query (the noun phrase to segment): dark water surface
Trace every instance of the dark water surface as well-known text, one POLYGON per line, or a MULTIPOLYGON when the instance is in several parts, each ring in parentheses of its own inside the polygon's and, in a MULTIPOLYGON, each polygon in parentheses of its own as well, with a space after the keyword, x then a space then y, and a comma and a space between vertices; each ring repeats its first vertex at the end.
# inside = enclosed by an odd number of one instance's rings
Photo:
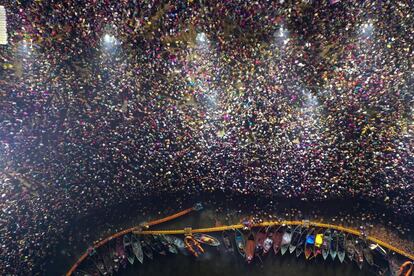
POLYGON ((226 254, 213 250, 209 250, 203 258, 195 259, 189 256, 178 255, 176 256, 159 256, 156 260, 152 261, 146 260, 145 264, 134 264, 123 271, 120 275, 130 276, 135 275, 150 276, 194 276, 245 276, 289 275, 330 276, 345 276, 374 275, 366 269, 360 270, 353 264, 340 264, 338 260, 334 262, 330 260, 325 262, 321 258, 305 262, 303 254, 299 260, 292 256, 276 256, 272 253, 263 258, 263 264, 257 260, 254 264, 247 265, 240 256, 226 254))
MULTIPOLYGON (((375 275, 372 269, 365 264, 362 271, 353 263, 340 264, 338 260, 324 262, 321 257, 306 262, 303 255, 298 259, 288 254, 284 256, 275 256, 273 252, 263 259, 263 265, 258 259, 253 265, 248 265, 236 254, 230 255, 215 248, 208 248, 207 253, 202 257, 198 259, 183 255, 156 256, 153 261, 145 260, 143 265, 137 263, 119 271, 117 275, 152 275, 157 276, 180 275, 224 275, 234 276, 243 275, 336 275, 340 276, 353 275, 375 275)), ((82 253, 94 242, 124 229, 137 225, 141 222, 161 218, 191 206, 197 201, 169 200, 159 200, 146 203, 142 206, 156 206, 152 208, 140 207, 140 204, 130 204, 102 212, 89 217, 80 219, 72 223, 57 250, 56 258, 51 258, 47 266, 48 275, 63 275, 82 253)), ((355 204, 341 204, 330 202, 315 205, 311 203, 301 203, 301 205, 267 200, 261 205, 256 201, 252 202, 239 198, 233 201, 223 200, 218 204, 205 204, 205 209, 200 212, 193 212, 176 220, 159 225, 154 229, 182 229, 190 226, 194 228, 214 226, 217 220, 226 225, 238 223, 241 217, 248 215, 257 214, 266 220, 265 213, 273 215, 278 218, 291 220, 300 219, 320 220, 321 218, 328 222, 333 216, 340 217, 356 218, 362 214, 381 214, 383 210, 369 206, 359 206, 355 204), (289 211, 294 208, 302 210, 302 214, 292 216, 289 211)), ((221 239, 221 232, 215 235, 221 239)), ((347 224, 347 220, 342 222, 347 224)), ((390 217, 387 213, 386 217, 390 217)))

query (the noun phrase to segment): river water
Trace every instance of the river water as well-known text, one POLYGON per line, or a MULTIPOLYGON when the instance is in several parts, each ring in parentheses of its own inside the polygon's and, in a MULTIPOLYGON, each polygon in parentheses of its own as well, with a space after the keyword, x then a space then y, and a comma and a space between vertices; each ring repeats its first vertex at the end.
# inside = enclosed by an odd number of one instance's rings
MULTIPOLYGON (((285 256, 270 254, 261 261, 257 260, 249 266, 237 253, 229 254, 220 249, 204 246, 207 251, 205 255, 197 259, 190 256, 176 255, 161 256, 157 254, 152 262, 146 258, 143 265, 136 262, 133 266, 129 265, 126 269, 120 270, 117 275, 147 275, 160 276, 175 275, 179 276, 184 275, 234 276, 245 275, 253 276, 258 275, 335 275, 339 276, 376 275, 374 269, 365 264, 362 270, 348 260, 343 265, 336 259, 325 261, 320 257, 309 261, 305 260, 303 254, 299 259, 287 253, 285 256)), ((119 208, 75 222, 60 246, 56 258, 51 259, 47 267, 48 275, 63 275, 83 251, 95 241, 144 221, 163 217, 193 205, 189 203, 178 203, 162 205, 160 200, 157 205, 157 209, 164 211, 145 210, 134 205, 130 205, 119 208)), ((303 210, 301 218, 313 220, 326 219, 332 216, 327 208, 317 208, 321 210, 328 210, 314 215, 314 208, 291 206, 286 206, 271 204, 276 207, 272 210, 266 206, 259 206, 255 211, 253 207, 245 205, 244 211, 241 205, 235 208, 233 203, 228 207, 209 205, 203 211, 191 213, 176 220, 159 225, 154 229, 182 229, 189 226, 196 228, 213 226, 218 222, 226 225, 238 223, 243 216, 255 214, 264 214, 262 210, 270 210, 271 213, 288 220, 301 219, 297 217, 290 216, 289 211, 295 208, 303 210)), ((357 217, 357 210, 341 211, 343 217, 357 217)), ((341 204, 333 213, 338 214, 341 204)), ((221 240, 221 232, 215 235, 221 240)), ((360 211, 359 215, 367 211, 360 211)))

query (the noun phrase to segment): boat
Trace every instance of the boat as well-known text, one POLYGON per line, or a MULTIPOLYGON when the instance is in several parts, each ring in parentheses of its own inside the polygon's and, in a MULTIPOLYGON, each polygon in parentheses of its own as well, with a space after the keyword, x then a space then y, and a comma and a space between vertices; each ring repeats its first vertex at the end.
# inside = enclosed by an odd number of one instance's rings
POLYGON ((100 255, 105 267, 106 267, 107 274, 112 275, 114 272, 114 263, 110 256, 110 249, 109 244, 106 244, 100 247, 100 255))
POLYGON ((337 251, 338 259, 342 264, 345 258, 345 254, 346 238, 344 233, 342 232, 341 231, 338 235, 338 246, 337 251))
POLYGON ((223 231, 222 233, 223 245, 227 252, 234 252, 234 249, 231 242, 230 235, 228 231, 223 231))
POLYGON ((332 234, 332 238, 330 244, 330 254, 333 261, 335 259, 337 255, 338 241, 338 232, 335 230, 332 234))
POLYGON ((356 251, 355 245, 355 241, 352 235, 350 234, 348 234, 346 241, 345 247, 346 253, 346 254, 351 262, 355 259, 356 251))
POLYGON ((256 234, 255 241, 256 246, 255 251, 257 253, 261 253, 263 251, 263 247, 264 241, 266 238, 266 230, 263 226, 256 234))
POLYGON ((108 273, 106 269, 105 265, 102 259, 96 251, 90 257, 91 260, 101 275, 107 275, 108 273))
MULTIPOLYGON (((307 229, 304 229, 303 232, 296 245, 296 253, 295 251, 296 257, 298 257, 303 253, 304 249, 304 244, 306 240, 307 234, 308 233, 307 229)), ((310 231, 312 231, 311 229, 310 231)))
POLYGON ((116 250, 116 240, 112 240, 108 242, 109 254, 109 258, 110 258, 113 265, 114 272, 118 272, 119 268, 119 262, 116 250))
POLYGON ((313 229, 307 234, 304 249, 305 254, 305 258, 308 259, 312 256, 314 252, 313 252, 315 240, 315 235, 313 234, 314 230, 313 229))
POLYGON ((411 261, 407 261, 403 263, 398 270, 398 275, 401 276, 411 276, 413 271, 414 271, 414 263, 411 261))
POLYGON ((151 247, 150 242, 147 238, 143 238, 145 239, 141 240, 142 249, 145 256, 151 260, 153 260, 153 251, 151 247))
POLYGON ((121 238, 117 238, 116 241, 116 246, 115 244, 116 250, 116 257, 115 261, 119 263, 119 265, 125 268, 127 263, 126 258, 125 250, 123 244, 123 240, 122 242, 121 238))
POLYGON ((263 255, 266 255, 271 249, 273 245, 273 229, 275 228, 269 227, 268 228, 266 232, 266 239, 264 240, 263 247, 263 255))
POLYGON ((281 254, 284 255, 288 249, 291 242, 292 236, 292 228, 289 226, 288 226, 285 231, 285 232, 282 237, 281 246, 281 254))
POLYGON ((253 234, 253 232, 251 232, 248 237, 246 244, 246 251, 245 249, 246 255, 245 255, 247 263, 251 263, 254 257, 256 245, 255 238, 253 234))
POLYGON ((284 232, 282 230, 280 226, 273 235, 272 237, 273 239, 273 249, 276 256, 280 250, 281 246, 281 244, 284 232))
POLYGON ((126 256, 130 264, 134 264, 135 256, 133 251, 132 244, 131 240, 128 234, 127 234, 123 236, 123 243, 125 251, 126 256))
POLYGON ((150 244, 152 247, 153 251, 157 252, 159 254, 164 256, 168 254, 167 253, 168 248, 165 247, 160 238, 158 235, 152 235, 152 240, 150 244))
POLYGON ((377 255, 378 255, 378 257, 382 259, 386 259, 388 258, 388 254, 386 250, 378 244, 377 244, 372 243, 367 246, 371 249, 371 251, 377 255))
POLYGON ((193 237, 199 242, 208 245, 216 247, 220 245, 220 244, 219 240, 209 235, 205 234, 194 234, 193 237))
POLYGON ((245 256, 245 239, 243 234, 240 230, 236 229, 235 232, 235 238, 236 248, 237 248, 240 255, 244 258, 245 256))
POLYGON ((189 235, 185 237, 184 242, 186 248, 193 256, 198 257, 204 253, 204 249, 202 247, 199 242, 190 235, 189 235))
POLYGON ((373 255, 370 248, 369 248, 365 242, 362 242, 362 249, 363 255, 365 259, 370 266, 374 266, 374 260, 373 255))
POLYGON ((164 234, 160 234, 162 235, 159 235, 160 240, 163 245, 167 250, 169 252, 173 254, 178 254, 178 250, 177 249, 173 243, 169 242, 164 234))
POLYGON ((331 234, 331 230, 330 229, 326 229, 324 233, 322 248, 322 256, 324 260, 326 260, 329 254, 330 250, 330 246, 332 238, 331 234))
POLYGON ((363 264, 364 260, 363 249, 362 245, 362 241, 360 239, 356 239, 355 242, 355 260, 359 268, 362 269, 363 264))
POLYGON ((144 257, 142 247, 140 240, 137 237, 136 235, 132 235, 131 238, 132 247, 134 254, 140 263, 144 263, 143 262, 144 257))
POLYGON ((315 236, 314 250, 314 254, 313 257, 316 257, 321 254, 322 250, 323 240, 324 234, 320 233, 317 233, 315 236))
POLYGON ((168 242, 176 247, 181 253, 185 255, 187 254, 187 250, 185 249, 185 245, 183 240, 182 239, 175 236, 169 235, 165 235, 164 237, 168 242))
POLYGON ((299 225, 293 230, 292 240, 289 246, 289 253, 292 254, 295 250, 296 249, 299 242, 303 234, 303 227, 299 225))

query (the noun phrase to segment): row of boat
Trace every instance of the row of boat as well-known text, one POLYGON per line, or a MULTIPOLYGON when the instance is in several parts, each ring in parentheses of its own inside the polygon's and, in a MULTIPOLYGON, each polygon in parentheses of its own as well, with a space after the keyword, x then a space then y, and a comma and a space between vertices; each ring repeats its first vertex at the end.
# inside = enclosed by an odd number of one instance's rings
POLYGON ((369 243, 363 239, 334 230, 328 230, 302 227, 281 226, 263 228, 256 230, 252 229, 244 232, 237 229, 222 232, 221 243, 218 238, 205 234, 186 235, 184 239, 173 235, 143 235, 127 234, 108 243, 97 250, 95 249, 90 250, 88 261, 77 270, 77 275, 114 275, 121 267, 125 267, 128 263, 133 264, 137 261, 142 264, 145 259, 152 260, 155 255, 182 254, 197 257, 203 255, 205 251, 204 246, 218 247, 222 246, 227 253, 238 252, 249 264, 257 258, 267 255, 272 251, 276 254, 284 255, 288 252, 298 257, 303 254, 307 260, 320 256, 325 260, 329 258, 333 260, 338 259, 342 264, 346 257, 356 262, 361 269, 365 260, 370 266, 374 265, 374 259, 378 257, 384 259, 388 253, 378 245, 369 243))
MULTIPOLYGON (((263 256, 272 251, 276 254, 284 255, 288 252, 299 257, 303 254, 308 260, 321 256, 325 260, 330 257, 333 260, 338 259, 342 263, 347 255, 351 261, 355 261, 361 269, 365 259, 369 265, 374 265, 374 252, 384 256, 388 253, 378 245, 369 244, 363 239, 334 230, 326 229, 326 230, 311 228, 307 228, 302 226, 292 227, 288 226, 286 227, 274 227, 262 228, 255 233, 252 229, 246 237, 240 230, 235 230, 235 239, 236 247, 241 256, 245 258, 248 263, 252 262, 255 256, 263 256)), ((223 234, 223 240, 228 239, 228 234, 223 234)))

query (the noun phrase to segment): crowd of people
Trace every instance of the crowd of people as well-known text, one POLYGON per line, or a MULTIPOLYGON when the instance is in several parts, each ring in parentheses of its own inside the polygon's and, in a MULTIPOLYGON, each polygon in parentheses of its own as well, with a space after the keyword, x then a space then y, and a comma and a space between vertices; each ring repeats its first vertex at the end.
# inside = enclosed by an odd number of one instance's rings
POLYGON ((228 192, 305 201, 356 198, 384 205, 402 216, 414 215, 414 159, 413 120, 414 34, 413 3, 409 1, 289 1, 119 0, 18 1, 6 6, 9 44, 0 48, 0 192, 2 251, 0 270, 13 275, 29 275, 42 270, 42 263, 65 228, 74 218, 148 195, 178 192, 196 195, 206 192, 228 192))

